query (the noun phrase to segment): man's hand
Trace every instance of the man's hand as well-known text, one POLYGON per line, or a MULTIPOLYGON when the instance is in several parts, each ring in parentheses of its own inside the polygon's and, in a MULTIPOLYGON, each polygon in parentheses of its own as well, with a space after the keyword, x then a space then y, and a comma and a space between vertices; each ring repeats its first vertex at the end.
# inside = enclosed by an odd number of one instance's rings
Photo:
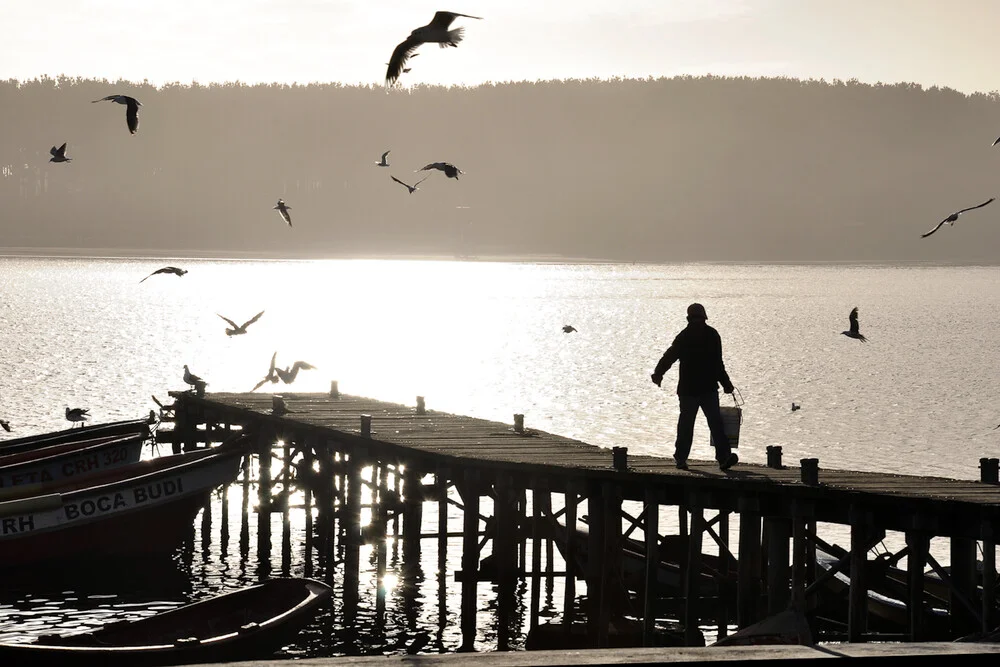
POLYGON ((734 386, 732 385, 727 386, 729 387, 724 387, 724 393, 728 394, 732 394, 734 391, 734 386))
POLYGON ((656 386, 661 386, 661 381, 662 383, 663 376, 655 373, 650 376, 654 384, 658 385, 656 386))

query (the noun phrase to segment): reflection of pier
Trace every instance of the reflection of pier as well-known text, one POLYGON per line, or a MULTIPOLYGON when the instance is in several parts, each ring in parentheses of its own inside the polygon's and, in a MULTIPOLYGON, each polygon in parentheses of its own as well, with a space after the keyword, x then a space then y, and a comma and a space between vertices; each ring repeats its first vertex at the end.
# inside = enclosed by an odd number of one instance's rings
MULTIPOLYGON (((330 394, 196 394, 176 391, 174 431, 159 431, 158 438, 186 448, 219 441, 236 428, 256 433, 259 487, 258 550, 270 554, 270 512, 283 512, 282 559, 284 570, 292 554, 288 498, 294 484, 302 489, 305 498, 307 577, 317 553, 317 574, 332 582, 334 569, 342 568, 344 622, 350 625, 359 603, 360 548, 374 544, 378 586, 374 594, 377 619, 384 619, 387 537, 402 545, 403 572, 419 567, 421 544, 436 541, 439 571, 447 569, 448 537, 462 538, 461 570, 451 573, 461 586, 461 628, 465 650, 475 648, 480 582, 494 582, 498 647, 504 649, 517 642, 525 611, 530 628, 538 626, 543 589, 551 599, 554 580, 562 582, 561 618, 586 624, 592 646, 609 646, 609 629, 623 618, 635 619, 642 642, 653 645, 657 619, 675 620, 689 645, 702 642, 699 626, 716 626, 723 637, 734 624, 741 628, 792 606, 823 625, 821 638, 853 641, 949 639, 997 627, 995 537, 1000 512, 996 459, 981 460, 982 482, 818 469, 815 460, 803 459, 801 468, 782 465, 780 448, 768 447, 768 465, 740 465, 726 475, 713 464, 693 462, 689 471, 678 471, 671 460, 608 450, 525 427, 519 414, 511 425, 425 410, 422 397, 414 407, 339 394, 335 382, 330 394), (869 590, 896 590, 902 626, 888 627, 869 596, 869 590), (850 549, 839 554, 817 534, 817 522, 850 527, 850 549), (830 618, 830 582, 849 573, 851 585, 843 587, 843 619, 830 618), (868 556, 889 530, 904 532, 906 545, 900 552, 868 556), (949 540, 951 568, 942 568, 929 549, 932 540, 949 540), (677 535, 660 535, 661 509, 677 511, 677 535), (423 532, 425 509, 438 513, 435 533, 423 532), (836 556, 825 568, 816 567, 816 548, 836 556), (462 523, 448 522, 449 505, 462 509, 462 523), (737 545, 729 540, 733 512, 739 521, 737 545), (676 582, 665 580, 660 561, 674 567, 676 582), (268 464, 277 451, 282 465, 275 479, 268 464), (567 539, 564 526, 579 527, 579 539, 567 539)), ((448 588, 441 577, 438 603, 445 623, 448 588)), ((243 527, 247 526, 249 474, 244 474, 243 527)))

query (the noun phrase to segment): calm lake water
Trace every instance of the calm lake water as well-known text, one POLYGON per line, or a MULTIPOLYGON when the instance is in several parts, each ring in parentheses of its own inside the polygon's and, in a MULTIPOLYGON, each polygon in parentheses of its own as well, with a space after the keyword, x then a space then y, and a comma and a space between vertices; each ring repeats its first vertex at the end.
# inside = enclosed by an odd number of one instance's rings
MULTIPOLYGON (((634 453, 671 455, 677 414, 674 368, 659 389, 649 381, 649 372, 684 323, 686 305, 699 300, 722 337, 727 369, 746 401, 739 453, 743 461, 764 462, 766 445, 783 445, 786 461, 818 456, 821 466, 978 479, 978 458, 998 455, 1000 408, 995 386, 1000 370, 996 346, 1000 312, 1000 271, 995 267, 896 266, 612 265, 410 261, 256 261, 0 258, 0 340, 7 364, 0 378, 0 417, 10 420, 14 436, 65 428, 64 407, 87 407, 97 422, 142 416, 171 389, 183 389, 183 363, 209 382, 208 391, 249 391, 264 375, 276 349, 280 366, 304 359, 318 368, 300 373, 294 391, 326 391, 335 378, 342 392, 413 404, 415 395, 425 395, 428 408, 510 422, 514 413, 524 413, 526 425, 606 447, 625 445, 634 453), (240 322, 266 311, 246 336, 227 338, 219 314, 240 322), (858 306, 867 345, 841 335, 853 306, 858 306), (187 276, 158 275, 138 284, 150 272, 167 264, 188 268, 187 276), (567 335, 560 330, 565 323, 579 330, 567 335)), ((33 584, 0 593, 0 636, 90 625, 141 615, 256 581, 255 539, 248 558, 239 554, 239 496, 231 492, 231 544, 218 543, 219 501, 213 509, 213 530, 176 554, 174 576, 160 576, 158 587, 119 580, 33 584)), ((394 652, 419 628, 435 633, 426 650, 454 650, 460 643, 456 605, 448 628, 438 634, 436 553, 429 542, 417 601, 389 597, 386 630, 368 633, 366 596, 362 594, 362 648, 343 645, 335 614, 319 620, 287 654, 308 655, 361 651, 394 652)), ((707 428, 699 417, 692 457, 711 459, 707 428)), ((480 624, 483 649, 497 641, 485 606, 480 624)), ((280 573, 280 514, 275 516, 274 573, 280 573)), ((303 574, 302 554, 293 554, 291 575, 303 574)), ((448 555, 457 568, 458 542, 448 555)))

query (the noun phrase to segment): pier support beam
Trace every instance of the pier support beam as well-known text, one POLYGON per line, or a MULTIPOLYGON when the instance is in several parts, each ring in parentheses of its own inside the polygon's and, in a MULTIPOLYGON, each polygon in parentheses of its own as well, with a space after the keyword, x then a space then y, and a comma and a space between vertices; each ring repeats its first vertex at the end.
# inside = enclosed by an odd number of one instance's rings
POLYGON ((502 472, 497 478, 494 485, 495 496, 494 511, 495 528, 493 543, 493 555, 497 571, 497 628, 498 650, 503 651, 510 650, 510 636, 515 598, 518 558, 518 541, 517 537, 518 515, 518 503, 511 475, 502 472))
POLYGON ((702 567, 702 541, 705 524, 704 517, 704 512, 699 502, 698 506, 689 506, 691 522, 686 562, 683 569, 684 581, 683 589, 684 593, 684 616, 682 620, 685 634, 685 645, 690 646, 701 645, 701 639, 698 626, 701 588, 700 584, 702 567))
POLYGON ((576 537, 577 521, 578 494, 576 483, 571 479, 567 479, 564 497, 566 541, 566 573, 564 587, 563 622, 568 626, 572 624, 575 616, 575 586, 578 568, 575 555, 577 539, 576 537))
POLYGON ((907 604, 910 619, 908 641, 915 642, 925 640, 924 608, 923 598, 924 594, 924 574, 929 546, 929 535, 915 530, 906 531, 906 543, 909 550, 907 558, 908 598, 907 604))
POLYGON ((867 554, 870 544, 870 531, 867 512, 856 506, 852 506, 849 511, 851 536, 849 572, 850 582, 848 605, 848 642, 861 642, 867 630, 868 596, 867 567, 867 554))
POLYGON ((403 474, 403 563, 405 567, 419 562, 423 503, 422 477, 415 467, 406 464, 403 474))
POLYGON ((767 557, 767 615, 773 615, 785 610, 790 605, 790 595, 789 541, 791 536, 791 523, 789 519, 781 517, 768 517, 763 520, 768 534, 767 557))
POLYGON ((648 487, 645 492, 644 526, 646 557, 645 566, 645 581, 643 595, 643 646, 650 647, 654 645, 655 620, 655 606, 658 598, 659 546, 659 505, 657 492, 648 487))
POLYGON ((476 635, 477 593, 479 574, 479 515, 480 495, 478 470, 467 470, 460 488, 464 506, 463 517, 464 530, 462 560, 463 577, 462 582, 461 617, 462 644, 460 651, 474 651, 476 635))
POLYGON ((983 556, 982 561, 982 630, 984 634, 991 632, 996 628, 997 617, 995 600, 997 575, 996 570, 996 547, 994 529, 991 521, 987 519, 982 522, 981 531, 983 556))
POLYGON ((954 590, 949 589, 949 606, 951 625, 951 630, 956 636, 968 634, 978 629, 979 621, 960 600, 960 595, 966 601, 975 601, 978 588, 976 578, 976 541, 968 538, 951 537, 950 542, 950 577, 954 590))
POLYGON ((737 625, 742 629, 760 620, 757 613, 760 601, 761 561, 761 518, 759 504, 755 498, 743 497, 738 500, 738 510, 740 519, 737 596, 737 625))
POLYGON ((341 522, 344 527, 344 582, 343 591, 344 601, 343 608, 345 623, 352 626, 356 618, 359 592, 359 576, 361 536, 361 511, 362 471, 363 465, 361 452, 357 448, 348 455, 346 469, 346 502, 341 515, 341 522))

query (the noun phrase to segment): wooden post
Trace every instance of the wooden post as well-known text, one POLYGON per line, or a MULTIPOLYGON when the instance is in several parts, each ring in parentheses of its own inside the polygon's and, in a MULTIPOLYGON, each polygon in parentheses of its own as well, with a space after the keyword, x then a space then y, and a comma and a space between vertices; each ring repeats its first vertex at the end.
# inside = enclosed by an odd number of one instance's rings
POLYGON ((704 514, 701 506, 690 507, 691 519, 691 529, 686 562, 683 569, 684 579, 684 615, 683 622, 685 634, 685 645, 690 646, 700 644, 700 632, 698 626, 700 602, 700 577, 702 570, 702 543, 704 528, 704 514))
POLYGON ((969 634, 977 629, 978 619, 974 618, 966 606, 959 602, 958 595, 963 596, 966 601, 975 601, 978 590, 976 567, 976 541, 968 538, 952 537, 950 541, 950 576, 952 584, 958 593, 949 586, 949 605, 951 629, 955 636, 969 634))
POLYGON ((737 625, 742 629, 759 620, 757 611, 759 606, 761 574, 760 570, 761 540, 761 517, 758 503, 755 498, 741 497, 738 502, 738 509, 740 520, 737 595, 737 625))
POLYGON ((372 494, 372 503, 371 518, 373 531, 376 541, 375 547, 376 557, 376 579, 377 583, 376 600, 376 622, 379 628, 384 628, 386 599, 386 590, 384 582, 386 570, 387 552, 387 519, 386 515, 387 483, 387 465, 384 460, 375 462, 372 475, 376 482, 375 489, 372 494))
MULTIPOLYGON (((729 549, 730 539, 730 512, 726 510, 720 510, 718 534, 721 545, 719 552, 720 560, 725 563, 725 573, 729 575, 731 564, 729 558, 724 552, 729 549)), ((723 589, 719 594, 717 635, 720 639, 728 636, 728 629, 730 617, 730 606, 731 602, 728 590, 723 589)))
POLYGON ((338 385, 338 381, 334 380, 331 382, 329 395, 331 399, 332 398, 336 399, 340 397, 339 387, 338 385))
POLYGON ((982 566, 982 632, 985 634, 994 631, 997 616, 995 599, 997 574, 996 569, 996 547, 993 526, 990 519, 983 519, 981 526, 982 548, 983 553, 982 566))
POLYGON ((522 434, 524 431, 524 414, 514 414, 514 431, 519 434, 522 434))
POLYGON ((438 598, 439 628, 443 631, 447 626, 447 555, 449 526, 448 525, 448 489, 449 485, 447 476, 439 469, 435 475, 436 497, 438 516, 437 552, 438 558, 438 598))
POLYGON ((494 512, 495 528, 493 544, 493 553, 497 569, 497 632, 498 650, 503 651, 511 650, 509 643, 514 599, 517 561, 517 548, 516 535, 517 513, 512 480, 508 473, 500 473, 494 483, 495 497, 494 512))
POLYGON ((265 432, 258 437, 257 450, 259 464, 258 477, 258 564, 261 569, 261 574, 265 577, 270 573, 271 521, 271 458, 273 439, 273 433, 265 432))
POLYGON ((926 557, 929 546, 929 537, 925 534, 914 530, 906 531, 906 543, 909 548, 907 559, 908 587, 909 591, 908 602, 908 607, 910 622, 908 641, 915 642, 924 640, 924 606, 923 602, 924 588, 924 572, 926 565, 926 557))
POLYGON ((282 576, 286 577, 290 576, 291 544, 290 511, 291 497, 291 447, 286 435, 283 445, 282 472, 282 553, 281 557, 282 569, 282 576))
POLYGON ((649 647, 654 646, 655 623, 655 608, 658 598, 659 546, 659 507, 657 494, 651 487, 647 487, 645 494, 644 525, 646 558, 644 594, 643 595, 643 647, 649 647))
POLYGON ((867 553, 870 542, 869 536, 870 532, 866 513, 860 506, 851 506, 849 513, 851 537, 849 570, 850 582, 848 601, 848 642, 862 642, 867 631, 868 598, 867 553))
POLYGON ((362 414, 360 418, 361 422, 360 431, 362 437, 367 438, 371 438, 371 425, 372 419, 371 415, 366 414, 362 414))
POLYGON ((588 485, 588 535, 587 558, 588 570, 586 574, 588 607, 587 612, 588 636, 596 641, 596 648, 606 647, 607 637, 607 628, 600 629, 601 607, 603 597, 602 584, 604 580, 605 533, 604 506, 599 491, 599 484, 593 483, 588 485))
POLYGON ((249 552, 249 501, 251 469, 251 455, 247 454, 243 456, 242 465, 242 484, 241 517, 240 544, 239 550, 242 559, 246 559, 249 552))
POLYGON ((351 625, 355 622, 359 597, 359 578, 361 530, 362 454, 356 448, 347 456, 346 475, 346 503, 341 514, 341 522, 344 527, 344 574, 343 595, 344 599, 343 610, 345 623, 351 625))
POLYGON ((789 542, 791 530, 790 520, 782 517, 766 517, 763 522, 768 526, 768 566, 767 570, 768 596, 767 611, 770 616, 785 610, 789 605, 790 599, 789 542))
POLYGON ((529 612, 529 628, 533 631, 538 625, 538 616, 540 608, 541 590, 541 553, 543 517, 543 505, 547 504, 549 492, 546 487, 543 492, 539 487, 543 484, 541 480, 533 479, 531 497, 532 515, 531 532, 532 538, 531 545, 531 592, 529 612))
POLYGON ((603 514, 604 526, 603 534, 604 552, 600 592, 601 596, 598 620, 599 628, 598 636, 600 649, 608 646, 608 635, 612 617, 617 618, 621 615, 623 605, 622 566, 622 552, 621 537, 622 533, 621 492, 617 484, 605 481, 602 485, 603 514))
POLYGON ((461 611, 462 651, 474 651, 476 635, 477 589, 479 574, 479 547, 478 543, 479 523, 479 480, 477 471, 470 469, 465 472, 464 484, 462 490, 464 508, 463 517, 464 530, 462 560, 463 573, 461 611))
POLYGON ((423 415, 426 413, 425 402, 425 397, 421 396, 416 396, 416 406, 415 413, 418 415, 423 415))
POLYGON ((304 577, 312 577, 313 545, 313 481, 315 477, 313 473, 315 439, 309 438, 304 440, 303 457, 301 469, 305 474, 304 479, 299 481, 302 486, 304 511, 304 548, 305 552, 304 577))
POLYGON ((807 570, 806 527, 807 521, 812 513, 812 505, 793 501, 792 538, 792 604, 799 613, 806 613, 806 599, 805 592, 807 584, 807 570))
POLYGON ((422 477, 414 466, 408 464, 403 471, 403 554, 404 568, 419 565, 420 553, 420 541, 422 526, 423 493, 422 488, 422 477))
POLYGON ((565 495, 566 553, 566 572, 564 590, 563 618, 567 627, 572 625, 575 614, 575 583, 577 569, 575 555, 576 550, 577 508, 578 499, 575 482, 569 478, 566 483, 565 495))

